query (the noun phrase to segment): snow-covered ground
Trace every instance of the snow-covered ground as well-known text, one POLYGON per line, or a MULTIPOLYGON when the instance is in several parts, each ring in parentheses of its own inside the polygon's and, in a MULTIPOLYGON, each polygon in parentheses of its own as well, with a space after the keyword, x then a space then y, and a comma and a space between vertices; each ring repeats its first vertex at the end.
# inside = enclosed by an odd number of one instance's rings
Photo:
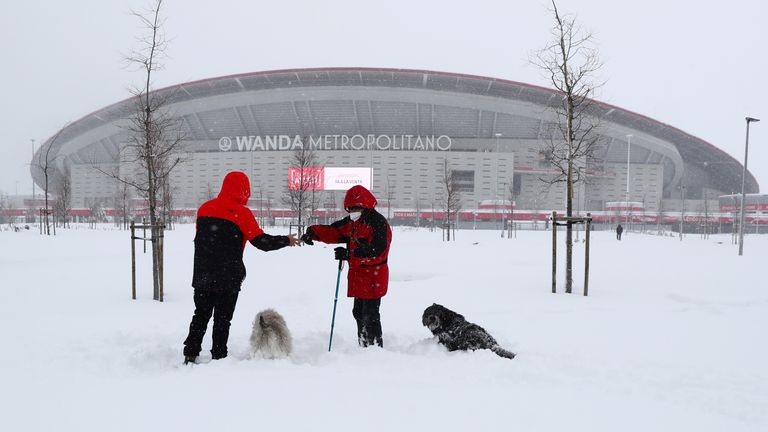
POLYGON ((319 244, 264 254, 249 245, 244 258, 249 272, 233 319, 229 359, 210 361, 208 334, 204 343, 203 364, 183 367, 181 350, 193 309, 191 279, 194 229, 184 225, 166 236, 166 302, 151 301, 148 255, 140 255, 139 300, 130 300, 129 235, 123 231, 68 230, 51 239, 32 232, 0 232, 0 336, 0 431, 191 431, 314 430, 355 431, 432 430, 609 431, 768 431, 768 272, 768 236, 748 236, 743 258, 727 236, 674 238, 629 234, 619 243, 608 231, 593 234, 590 297, 581 296, 582 263, 577 259, 575 294, 550 293, 550 233, 521 231, 516 239, 501 239, 496 231, 460 231, 456 243, 442 243, 438 232, 395 229, 390 258, 392 284, 381 306, 385 348, 358 349, 350 299, 340 298, 333 353, 327 351, 336 270, 332 247, 319 244), (435 343, 420 322, 422 311, 434 302, 441 303, 486 328, 504 346, 519 354, 513 361, 501 358, 488 351, 449 353, 435 343), (282 312, 294 336, 295 355, 285 360, 249 360, 248 341, 252 317, 267 306, 282 312))

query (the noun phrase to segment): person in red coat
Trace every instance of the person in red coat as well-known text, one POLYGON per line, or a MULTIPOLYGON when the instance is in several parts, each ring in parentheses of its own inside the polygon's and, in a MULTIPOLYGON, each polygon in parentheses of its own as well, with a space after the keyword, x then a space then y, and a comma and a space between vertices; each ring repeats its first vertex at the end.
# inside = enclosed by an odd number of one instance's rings
POLYGON ((389 276, 387 261, 391 239, 391 229, 385 217, 375 210, 377 202, 372 193, 362 186, 356 185, 347 191, 344 201, 344 209, 349 212, 348 216, 330 225, 311 225, 302 237, 303 242, 312 245, 314 240, 326 243, 344 243, 348 246, 336 248, 336 259, 349 260, 348 283, 348 297, 354 297, 353 315, 357 323, 359 345, 365 347, 372 345, 383 346, 380 310, 381 298, 387 293, 389 276))
POLYGON ((185 364, 194 363, 201 350, 201 345, 210 317, 214 318, 211 353, 214 360, 227 357, 227 344, 230 325, 241 286, 246 274, 242 259, 245 246, 248 242, 262 251, 272 251, 288 246, 300 246, 300 241, 294 236, 272 236, 265 233, 259 226, 251 211, 246 205, 250 195, 250 184, 246 173, 235 171, 226 174, 218 197, 204 203, 197 211, 193 277, 195 311, 189 327, 189 333, 184 343, 185 364))

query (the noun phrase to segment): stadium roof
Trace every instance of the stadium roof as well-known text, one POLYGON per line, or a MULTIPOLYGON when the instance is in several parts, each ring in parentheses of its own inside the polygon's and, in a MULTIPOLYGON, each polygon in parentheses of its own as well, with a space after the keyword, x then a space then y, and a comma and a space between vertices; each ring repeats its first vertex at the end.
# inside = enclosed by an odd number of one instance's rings
MULTIPOLYGON (((553 120, 551 109, 563 98, 557 91, 520 82, 470 75, 420 70, 373 68, 314 68, 255 72, 199 80, 156 90, 168 96, 170 107, 182 118, 185 135, 192 141, 209 144, 210 149, 222 136, 263 135, 405 134, 420 135, 447 135, 452 137, 491 138, 499 134, 505 138, 538 139, 553 120)), ((615 106, 595 101, 592 114, 600 119, 604 161, 626 161, 626 134, 632 134, 632 163, 663 163, 665 167, 665 189, 679 183, 685 166, 698 171, 690 176, 694 179, 708 178, 706 186, 726 193, 741 190, 742 166, 738 161, 712 144, 669 125, 615 106)), ((132 97, 91 113, 65 127, 56 137, 50 157, 63 156, 56 159, 57 175, 61 174, 64 164, 115 161, 120 143, 126 141, 125 120, 133 108, 132 97)), ((746 191, 754 193, 759 191, 758 183, 751 173, 747 173, 746 191)), ((36 183, 42 184, 42 171, 33 165, 31 170, 36 183)), ((53 143, 50 137, 37 152, 42 152, 53 143)))

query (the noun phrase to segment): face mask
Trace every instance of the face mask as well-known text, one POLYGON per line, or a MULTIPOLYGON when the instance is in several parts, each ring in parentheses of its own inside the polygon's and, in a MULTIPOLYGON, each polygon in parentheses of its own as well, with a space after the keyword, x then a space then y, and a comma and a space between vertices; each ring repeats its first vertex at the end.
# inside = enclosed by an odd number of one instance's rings
POLYGON ((349 216, 352 221, 356 221, 360 218, 361 214, 361 212, 350 212, 349 216))

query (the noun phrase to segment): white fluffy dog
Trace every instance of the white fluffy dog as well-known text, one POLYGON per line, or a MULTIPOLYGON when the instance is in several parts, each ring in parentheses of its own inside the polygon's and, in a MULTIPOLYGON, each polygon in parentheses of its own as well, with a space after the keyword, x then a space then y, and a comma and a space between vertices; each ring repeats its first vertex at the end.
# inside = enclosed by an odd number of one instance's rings
POLYGON ((258 313, 254 319, 252 332, 250 340, 251 346, 251 356, 272 359, 289 357, 292 351, 292 338, 284 319, 279 313, 272 309, 267 309, 258 313))

